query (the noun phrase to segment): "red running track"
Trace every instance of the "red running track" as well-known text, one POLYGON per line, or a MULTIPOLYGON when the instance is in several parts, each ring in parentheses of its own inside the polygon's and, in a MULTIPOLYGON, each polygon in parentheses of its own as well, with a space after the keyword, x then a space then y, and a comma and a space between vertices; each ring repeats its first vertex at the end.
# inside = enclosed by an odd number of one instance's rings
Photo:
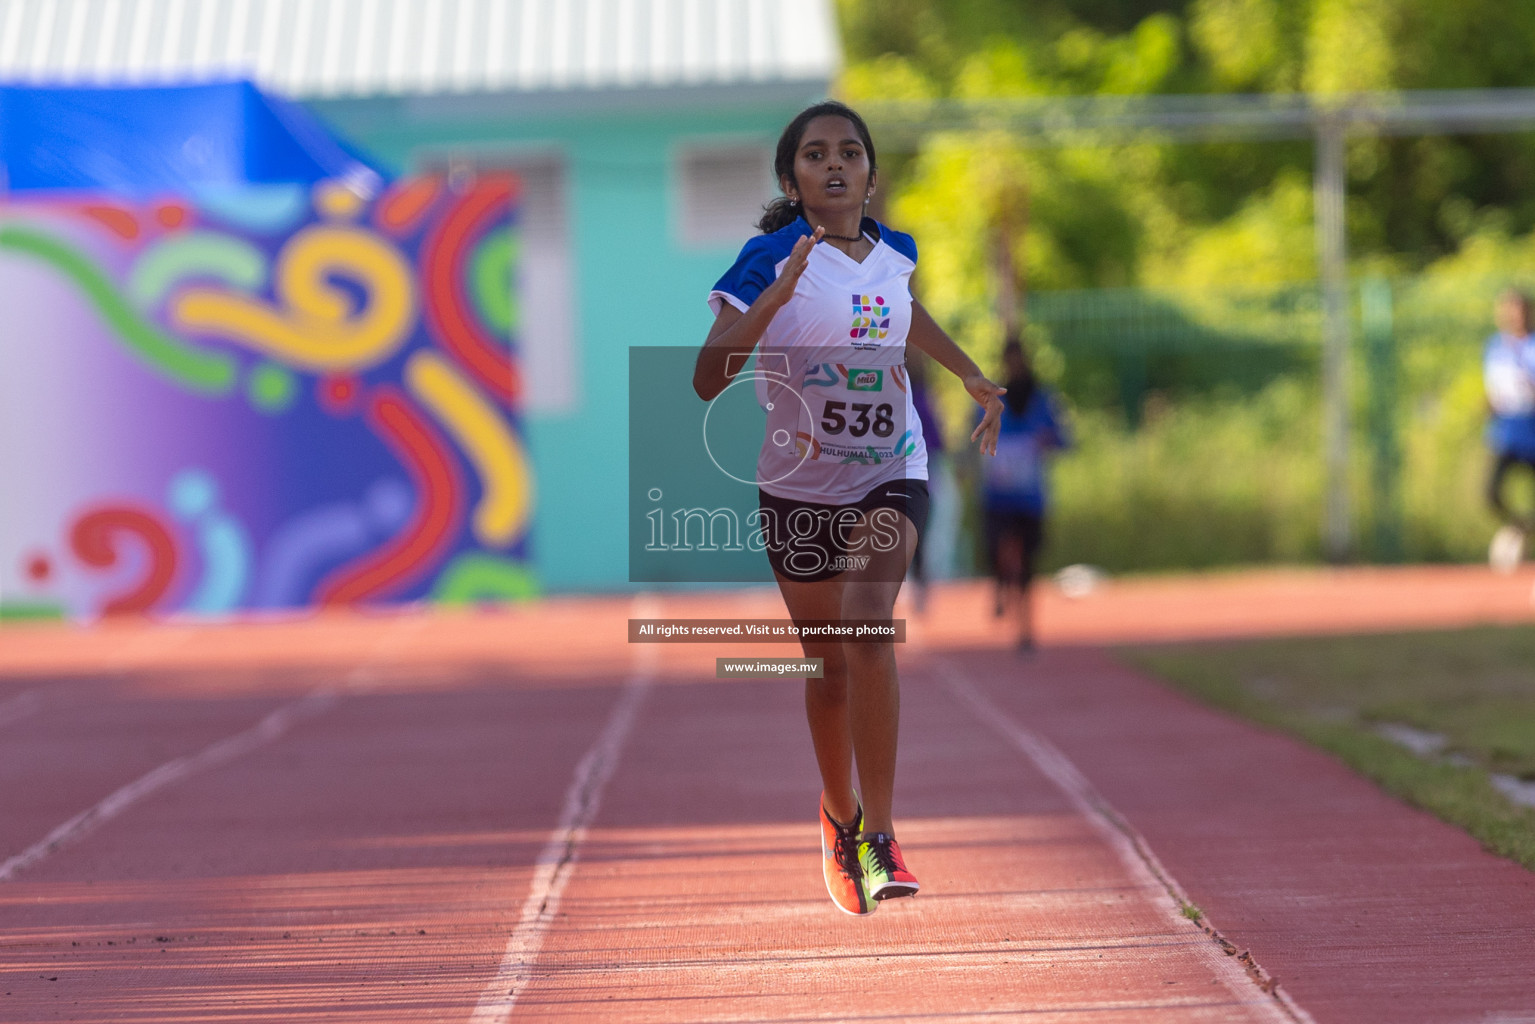
MULTIPOLYGON (((1045 655, 1026 663, 999 648, 976 588, 944 590, 903 651, 904 711, 897 827, 925 891, 861 921, 834 912, 818 877, 814 774, 795 684, 712 680, 715 655, 788 652, 785 648, 624 645, 627 600, 560 601, 494 614, 326 615, 312 620, 212 626, 13 627, 0 641, 0 1021, 890 1020, 1535 1022, 1535 890, 1531 877, 1301 746, 1197 707, 1089 647, 1126 638, 1351 628, 1529 620, 1529 580, 1439 569, 1382 575, 1268 574, 1113 585, 1081 602, 1043 597, 1045 655), (1178 915, 1169 884, 1280 983, 1276 1000, 1195 924, 1178 915)), ((665 598, 658 612, 677 616, 781 615, 773 594, 665 598)))

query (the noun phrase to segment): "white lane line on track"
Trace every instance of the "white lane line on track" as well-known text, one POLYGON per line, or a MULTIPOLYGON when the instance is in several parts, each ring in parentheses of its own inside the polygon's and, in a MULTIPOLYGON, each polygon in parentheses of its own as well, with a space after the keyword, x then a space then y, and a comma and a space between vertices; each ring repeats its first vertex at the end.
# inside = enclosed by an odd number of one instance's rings
MULTIPOLYGON (((1044 737, 1016 721, 976 687, 970 677, 951 661, 935 654, 929 657, 935 672, 961 705, 1031 761, 1061 792, 1107 842, 1137 886, 1166 890, 1169 899, 1155 901, 1179 930, 1192 924, 1181 911, 1190 904, 1186 893, 1158 859, 1143 836, 1103 797, 1068 757, 1044 737)), ((1216 943, 1223 941, 1208 917, 1203 918, 1214 942, 1200 944, 1207 964, 1232 996, 1276 1024, 1316 1024, 1312 1017, 1281 988, 1266 989, 1248 974, 1240 957, 1226 954, 1216 943), (1252 999, 1255 990, 1262 998, 1252 999)), ((1260 977, 1269 977, 1248 957, 1260 977)))
POLYGON ((321 688, 275 710, 251 728, 212 743, 196 754, 180 757, 161 765, 115 791, 96 804, 53 829, 47 836, 20 853, 0 863, 0 882, 9 881, 62 847, 78 840, 151 794, 204 770, 225 764, 282 736, 296 723, 315 716, 332 706, 341 696, 336 688, 321 688))
MULTIPOLYGON (((532 883, 494 979, 486 986, 470 1019, 470 1024, 505 1024, 532 977, 545 935, 556 915, 561 896, 573 873, 581 847, 598 810, 604 790, 615 769, 624 744, 655 677, 659 648, 641 643, 632 648, 633 666, 600 734, 577 765, 558 822, 536 860, 532 883)), ((643 596, 634 599, 629 618, 655 618, 661 616, 659 601, 643 596)))
POLYGON ((22 720, 37 712, 42 704, 42 699, 38 691, 33 690, 21 693, 0 703, 0 728, 22 720))
POLYGON ((45 837, 19 853, 0 862, 0 883, 8 882, 63 847, 72 844, 152 794, 203 771, 221 766, 282 737, 298 724, 322 714, 348 694, 366 690, 374 680, 374 666, 396 650, 425 623, 420 616, 412 626, 397 630, 379 645, 369 662, 353 670, 342 684, 321 686, 273 711, 251 727, 214 742, 194 754, 181 756, 154 768, 53 829, 45 837))

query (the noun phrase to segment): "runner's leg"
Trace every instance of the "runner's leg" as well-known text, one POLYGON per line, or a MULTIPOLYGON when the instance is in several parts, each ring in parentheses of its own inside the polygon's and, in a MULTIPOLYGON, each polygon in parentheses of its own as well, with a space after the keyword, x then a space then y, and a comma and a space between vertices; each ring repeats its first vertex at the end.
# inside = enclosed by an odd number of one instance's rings
POLYGON ((1024 553, 1023 541, 1018 534, 1015 523, 1009 523, 1002 527, 996 545, 997 573, 1000 606, 1005 610, 1012 609, 1015 614, 1019 603, 1019 593, 1023 571, 1024 553))
POLYGON ((987 508, 984 513, 984 537, 987 566, 993 578, 994 592, 994 617, 1002 618, 1006 611, 1006 586, 1001 558, 1002 524, 999 513, 987 508))
MULTIPOLYGON (((1513 521, 1527 534, 1535 533, 1535 507, 1526 502, 1520 508, 1512 510, 1513 521)), ((1520 458, 1517 463, 1528 482, 1535 482, 1535 459, 1520 458)), ((1527 490, 1524 492, 1527 498, 1531 491, 1527 490)))
POLYGON ((1504 491, 1509 471, 1518 461, 1511 453, 1496 453, 1489 475, 1485 493, 1488 504, 1499 520, 1506 525, 1523 526, 1508 507, 1504 498, 1504 491))
POLYGON ((1043 517, 1020 517, 1018 536, 1019 570, 1017 590, 1018 594, 1018 647, 1031 651, 1034 644, 1032 585, 1043 540, 1043 517))
MULTIPOLYGON (((805 705, 813 746, 823 782, 826 810, 838 823, 852 822, 858 811, 852 786, 853 746, 849 718, 848 670, 842 643, 832 640, 801 640, 804 657, 823 659, 824 675, 822 679, 806 678, 805 705)), ((831 620, 841 618, 843 581, 840 577, 814 582, 792 581, 778 574, 777 580, 791 618, 797 621, 814 619, 831 620)))
MULTIPOLYGON (((852 743, 864 807, 864 832, 893 833, 892 811, 899 718, 899 687, 893 642, 848 642, 842 645, 847 665, 848 699, 852 743)), ((909 518, 892 508, 880 508, 864 515, 850 534, 852 551, 872 556, 864 570, 845 574, 840 618, 859 620, 889 620, 919 534, 909 518), (888 536, 892 525, 901 540, 893 550, 879 551, 878 537, 888 536), (890 525, 876 531, 868 517, 883 514, 890 525)))

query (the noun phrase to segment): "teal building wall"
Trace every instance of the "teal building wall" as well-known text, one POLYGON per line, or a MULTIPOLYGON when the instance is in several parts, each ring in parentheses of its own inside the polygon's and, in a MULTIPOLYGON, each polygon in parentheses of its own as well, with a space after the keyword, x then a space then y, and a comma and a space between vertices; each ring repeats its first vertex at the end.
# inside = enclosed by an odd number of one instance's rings
POLYGON ((586 95, 571 92, 535 99, 440 96, 425 100, 314 101, 309 106, 348 139, 399 172, 418 168, 424 159, 440 159, 458 150, 475 157, 524 152, 557 153, 564 163, 577 369, 576 398, 566 414, 529 414, 525 420, 536 490, 532 560, 547 592, 628 589, 628 351, 631 346, 700 345, 712 320, 706 293, 735 257, 737 245, 693 247, 681 241, 678 203, 687 201, 675 177, 678 147, 709 143, 762 145, 769 153, 784 125, 802 107, 824 95, 824 90, 802 83, 758 88, 736 87, 586 95))

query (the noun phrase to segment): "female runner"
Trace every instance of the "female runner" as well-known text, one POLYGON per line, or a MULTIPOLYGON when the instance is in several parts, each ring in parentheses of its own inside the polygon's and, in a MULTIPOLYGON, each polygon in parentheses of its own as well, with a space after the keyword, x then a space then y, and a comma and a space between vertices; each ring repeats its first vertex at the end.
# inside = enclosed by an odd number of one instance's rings
MULTIPOLYGON (((915 345, 957 376, 985 412, 973 435, 983 453, 994 455, 1003 389, 990 381, 911 296, 909 285, 917 256, 913 240, 863 215, 876 183, 875 147, 863 119, 842 103, 824 102, 802 111, 782 132, 773 164, 783 196, 767 206, 760 229, 709 296, 717 318, 697 359, 693 387, 706 402, 718 397, 758 351, 753 377, 769 421, 757 468, 763 537, 779 588, 793 621, 888 620, 927 514, 926 454, 904 374, 905 345, 915 345)), ((849 914, 871 914, 883 899, 912 895, 920 888, 895 842, 892 814, 900 693, 893 643, 801 638, 805 657, 823 659, 824 678, 806 680, 806 710, 823 785, 820 809, 824 878, 835 905, 849 914), (852 788, 855 762, 863 800, 852 788)))

